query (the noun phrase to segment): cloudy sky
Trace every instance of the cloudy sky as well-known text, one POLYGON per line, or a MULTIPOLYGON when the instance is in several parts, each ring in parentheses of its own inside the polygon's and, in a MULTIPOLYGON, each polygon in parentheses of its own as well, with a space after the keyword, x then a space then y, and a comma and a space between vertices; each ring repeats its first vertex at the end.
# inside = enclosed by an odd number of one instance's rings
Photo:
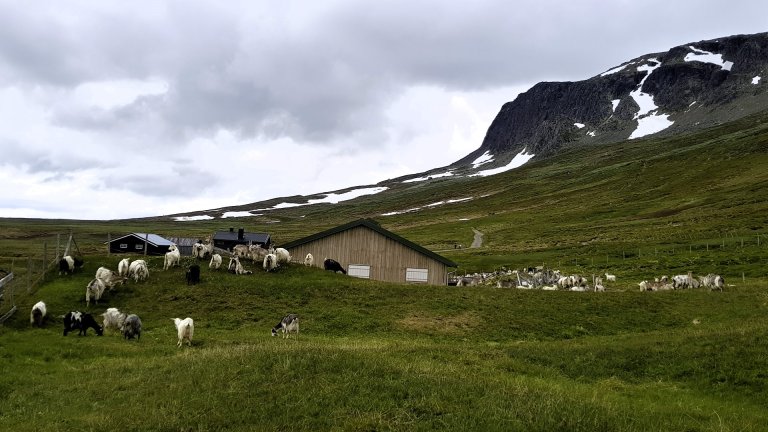
POLYGON ((539 0, 407 1, 293 0, 209 1, 0 1, 0 217, 114 219, 168 214, 242 204, 275 197, 322 192, 368 184, 449 164, 477 148, 500 106, 539 81, 586 79, 635 57, 685 43, 735 34, 768 31, 768 2, 731 0, 726 6, 721 1, 539 0))

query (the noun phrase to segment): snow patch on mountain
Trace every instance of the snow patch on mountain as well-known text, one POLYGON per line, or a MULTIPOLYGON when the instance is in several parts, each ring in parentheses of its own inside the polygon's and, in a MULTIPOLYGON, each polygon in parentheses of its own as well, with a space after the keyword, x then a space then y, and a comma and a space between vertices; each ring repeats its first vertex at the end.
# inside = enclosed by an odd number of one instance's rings
POLYGON ((402 181, 402 183, 406 183, 417 182, 433 179, 445 177, 452 176, 455 174, 451 171, 447 171, 447 172, 436 174, 431 175, 424 177, 419 177, 406 180, 402 181))
POLYGON ((527 149, 524 149, 520 152, 505 166, 493 169, 486 170, 470 175, 470 177, 479 176, 487 176, 496 174, 504 172, 522 166, 535 156, 534 154, 526 154, 527 149))
POLYGON ((688 62, 695 61, 714 64, 720 66, 724 70, 730 71, 734 63, 729 61, 724 61, 721 54, 717 54, 695 48, 693 45, 688 47, 694 52, 689 53, 685 56, 684 61, 688 62))
POLYGON ((656 133, 665 129, 672 125, 672 121, 668 120, 669 115, 661 114, 657 113, 658 107, 654 104, 653 96, 642 91, 643 84, 654 71, 662 65, 656 58, 652 58, 647 61, 654 64, 644 64, 636 68, 638 72, 645 71, 647 72, 639 84, 636 90, 630 92, 630 96, 634 99, 640 109, 633 118, 638 121, 638 126, 628 138, 633 139, 656 133))

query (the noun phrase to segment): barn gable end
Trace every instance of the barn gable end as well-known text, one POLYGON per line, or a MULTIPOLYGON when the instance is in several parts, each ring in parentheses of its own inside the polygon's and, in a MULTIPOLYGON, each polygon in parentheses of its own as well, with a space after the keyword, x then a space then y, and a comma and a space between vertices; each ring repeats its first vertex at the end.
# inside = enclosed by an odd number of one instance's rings
POLYGON ((395 282, 422 283, 434 285, 447 285, 447 267, 456 267, 455 263, 383 228, 371 219, 362 219, 282 245, 297 259, 302 259, 309 252, 315 257, 315 266, 322 267, 324 258, 331 258, 337 261, 347 270, 349 275, 383 281, 395 282))

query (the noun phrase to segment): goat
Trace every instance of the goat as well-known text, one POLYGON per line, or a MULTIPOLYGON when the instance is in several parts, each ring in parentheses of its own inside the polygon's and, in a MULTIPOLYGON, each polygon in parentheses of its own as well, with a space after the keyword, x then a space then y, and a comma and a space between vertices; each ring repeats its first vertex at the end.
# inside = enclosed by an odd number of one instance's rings
POLYGON ((703 287, 708 288, 711 290, 717 290, 722 291, 724 286, 724 280, 721 276, 710 273, 705 276, 699 277, 700 285, 703 287))
POLYGON ((346 275, 346 272, 339 262, 329 258, 325 258, 327 259, 324 259, 324 269, 327 270, 337 272, 341 272, 346 275))
POLYGON ((200 266, 196 264, 190 266, 186 273, 186 277, 187 285, 195 285, 201 282, 200 275, 200 266))
POLYGON ((615 282, 616 282, 616 275, 605 273, 605 275, 606 281, 615 282))
POLYGON ((233 255, 238 257, 239 258, 244 258, 248 256, 249 251, 249 247, 246 245, 242 244, 238 244, 233 247, 232 252, 233 255))
POLYGON ((126 317, 122 327, 121 326, 121 331, 125 339, 132 339, 135 337, 140 340, 140 337, 142 329, 142 324, 140 319, 136 314, 131 314, 126 317))
POLYGON ((184 340, 188 341, 187 342, 188 346, 191 346, 194 330, 194 323, 192 318, 188 317, 183 320, 179 318, 173 318, 174 323, 176 327, 178 335, 178 340, 177 347, 181 347, 184 340))
POLYGON ((276 248, 274 252, 274 253, 277 258, 277 264, 280 265, 284 263, 286 264, 290 263, 291 259, 291 255, 290 254, 286 249, 282 248, 276 248))
POLYGON ((78 311, 69 311, 64 317, 64 330, 63 335, 66 336, 71 331, 78 330, 78 334, 86 337, 88 328, 93 328, 98 336, 103 336, 103 329, 96 321, 91 314, 85 313, 78 311))
POLYGON ((102 325, 103 329, 112 328, 117 330, 121 329, 127 316, 126 314, 121 312, 116 308, 108 308, 105 312, 101 314, 103 318, 103 322, 102 325))
POLYGON ((264 257, 262 265, 265 271, 272 271, 276 270, 278 266, 277 259, 276 255, 274 254, 269 253, 264 257))
POLYGON ((252 274, 252 272, 248 270, 244 269, 237 256, 232 256, 229 263, 228 267, 228 271, 235 274, 239 275, 248 274, 252 274))
POLYGON ((259 244, 249 246, 249 252, 251 260, 255 263, 259 263, 263 262, 264 257, 269 253, 266 249, 262 248, 259 244))
POLYGON ((45 319, 47 311, 45 303, 39 300, 32 308, 30 314, 30 324, 38 327, 42 327, 43 321, 45 319))
POLYGON ((165 255, 163 270, 167 270, 173 266, 177 266, 180 265, 180 259, 181 257, 180 252, 175 244, 171 244, 169 247, 169 251, 165 255))
POLYGON ((80 268, 84 265, 84 261, 78 258, 67 255, 60 259, 59 264, 59 275, 66 274, 64 273, 71 275, 74 271, 76 269, 80 268))
POLYGON ((103 281, 99 278, 95 278, 90 281, 86 288, 85 299, 88 307, 90 303, 90 298, 93 297, 96 304, 98 304, 98 301, 102 296, 105 289, 105 285, 103 281))
POLYGON ((209 264, 209 268, 214 269, 219 269, 222 263, 222 258, 220 254, 213 254, 211 260, 209 264))
POLYGON ((310 253, 308 253, 305 258, 304 263, 304 265, 309 267, 313 266, 314 262, 314 258, 312 254, 310 253))
POLYGON ((119 276, 123 277, 127 277, 128 275, 129 270, 130 260, 129 258, 125 258, 119 262, 118 267, 118 272, 119 276))
POLYGON ((276 336, 281 330, 283 333, 283 338, 288 338, 290 332, 296 332, 296 338, 298 338, 299 330, 299 316, 295 314, 289 314, 284 316, 280 322, 272 329, 271 334, 272 336, 276 336))
POLYGON ((133 278, 135 282, 143 281, 147 279, 149 275, 147 264, 145 260, 136 260, 130 263, 129 272, 129 277, 133 278))
POLYGON ((116 285, 124 284, 126 277, 122 277, 117 273, 104 267, 99 267, 96 273, 95 277, 103 282, 106 288, 107 288, 111 291, 116 285))

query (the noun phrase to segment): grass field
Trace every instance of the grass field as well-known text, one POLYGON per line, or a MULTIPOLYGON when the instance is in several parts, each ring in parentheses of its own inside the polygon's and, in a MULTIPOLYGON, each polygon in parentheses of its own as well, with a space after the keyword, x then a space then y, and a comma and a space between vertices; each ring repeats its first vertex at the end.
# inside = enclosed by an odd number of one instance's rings
POLYGON ((768 420, 766 384, 768 295, 759 281, 720 292, 701 291, 584 293, 393 285, 354 279, 296 265, 274 274, 235 275, 204 270, 201 286, 185 286, 182 268, 162 271, 160 258, 152 259, 150 280, 121 287, 87 310, 97 315, 111 306, 141 315, 145 330, 139 341, 125 341, 117 334, 62 337, 62 321, 56 317, 71 309, 85 310, 83 289, 99 265, 111 265, 117 258, 94 258, 80 274, 51 277, 0 332, 0 357, 5 365, 0 381, 0 421, 6 430, 39 430, 104 429, 117 425, 126 430, 433 430, 764 430, 768 420), (270 328, 288 311, 302 315, 302 330, 298 339, 270 338, 270 328), (172 317, 196 319, 194 346, 177 349, 172 317), (44 299, 53 317, 42 330, 29 328, 27 311, 35 299, 44 299))
POLYGON ((178 223, 164 217, 119 221, 72 221, 0 219, 0 268, 12 268, 20 275, 15 297, 20 309, 0 330, 0 430, 95 430, 118 426, 126 430, 324 430, 757 431, 768 430, 768 237, 768 113, 683 137, 631 141, 607 147, 579 148, 495 177, 392 184, 387 192, 346 203, 288 208, 263 217, 178 223), (115 269, 119 257, 104 255, 107 236, 134 231, 195 237, 232 226, 270 233, 279 244, 362 217, 374 217, 386 228, 458 262, 458 273, 542 264, 585 276, 610 271, 620 278, 605 294, 399 285, 360 280, 295 265, 275 273, 239 276, 203 269, 203 285, 187 287, 182 268, 163 272, 161 258, 150 258, 150 280, 118 288, 88 310, 97 314, 112 306, 141 315, 145 329, 140 341, 125 341, 117 334, 62 337, 60 314, 84 308, 84 288, 100 264, 115 269), (53 256, 57 235, 72 232, 87 260, 83 271, 70 277, 50 273, 28 293, 24 275, 29 257, 53 256), (640 280, 686 272, 724 274, 727 286, 723 293, 699 290, 641 293, 636 290, 640 280), (302 315, 302 333, 297 341, 269 337, 270 329, 288 311, 302 315), (172 317, 194 317, 196 325, 194 346, 177 349, 172 317), (29 328, 29 307, 42 298, 54 316, 42 330, 29 328), (467 196, 473 199, 394 216, 380 214, 467 196), (486 244, 480 249, 453 249, 453 244, 470 244, 473 227, 485 233, 486 244))

